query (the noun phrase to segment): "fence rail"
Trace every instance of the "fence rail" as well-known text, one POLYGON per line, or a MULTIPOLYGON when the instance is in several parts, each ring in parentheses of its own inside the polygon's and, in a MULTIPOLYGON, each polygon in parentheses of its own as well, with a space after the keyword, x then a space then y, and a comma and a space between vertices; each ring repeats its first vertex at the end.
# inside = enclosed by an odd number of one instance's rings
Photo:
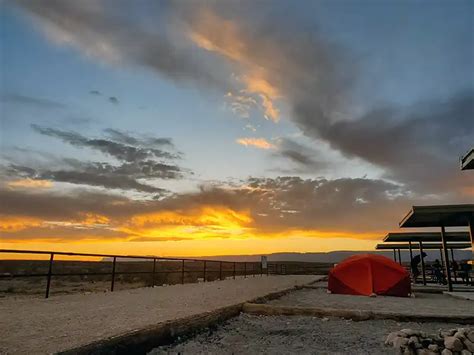
MULTIPOLYGON (((113 292, 115 288, 115 283, 118 275, 150 275, 149 286, 155 287, 157 275, 165 275, 167 281, 170 274, 179 275, 179 279, 176 283, 186 284, 186 274, 195 274, 202 275, 202 280, 205 282, 212 278, 211 275, 220 280, 230 277, 234 278, 238 276, 245 277, 260 275, 295 273, 313 273, 310 265, 301 266, 291 269, 290 263, 275 262, 267 263, 267 268, 263 269, 260 262, 251 262, 188 258, 172 258, 153 256, 121 255, 86 253, 27 250, 0 249, 0 254, 24 254, 49 256, 49 260, 42 260, 47 263, 47 272, 27 273, 0 273, 0 279, 29 278, 29 277, 46 278, 45 298, 49 298, 51 287, 51 280, 55 277, 110 276, 110 291, 113 292), (101 263, 112 263, 110 270, 98 272, 54 272, 54 266, 74 261, 56 260, 55 256, 87 257, 102 258, 101 263), (132 261, 144 261, 152 264, 151 270, 143 271, 121 271, 117 269, 118 264, 131 266, 132 261), (176 269, 163 271, 157 269, 157 264, 164 261, 169 263, 176 269), (193 268, 186 268, 186 263, 192 263, 193 268), (218 269, 209 267, 218 265, 218 269)), ((190 282, 199 282, 199 275, 195 280, 190 282)))

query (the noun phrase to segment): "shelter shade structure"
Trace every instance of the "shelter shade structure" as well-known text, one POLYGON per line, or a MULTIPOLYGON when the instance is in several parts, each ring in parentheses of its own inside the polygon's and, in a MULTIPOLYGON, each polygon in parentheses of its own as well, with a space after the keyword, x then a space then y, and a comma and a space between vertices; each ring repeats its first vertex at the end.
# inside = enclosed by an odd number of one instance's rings
MULTIPOLYGON (((376 250, 393 250, 394 254, 394 259, 396 262, 396 250, 409 250, 410 254, 410 260, 414 259, 413 258, 413 247, 412 241, 408 241, 408 243, 391 243, 377 244, 376 250)), ((424 250, 443 250, 443 243, 427 243, 420 240, 417 242, 420 256, 424 253, 424 250)), ((447 249, 451 249, 451 257, 454 261, 454 255, 453 250, 467 249, 471 247, 470 243, 449 242, 451 243, 447 243, 447 249)), ((424 260, 425 259, 421 258, 421 273, 423 286, 427 284, 426 279, 426 270, 424 260)), ((405 233, 408 235, 403 239, 408 239, 410 235, 412 235, 415 233, 405 233)), ((400 235, 404 233, 394 233, 400 235)), ((443 254, 441 259, 444 259, 443 254)), ((426 233, 419 233, 420 235, 426 233)), ((444 265, 447 264, 445 260, 444 265)))
MULTIPOLYGON (((441 233, 437 232, 396 232, 394 233, 389 233, 384 237, 383 242, 441 242, 441 233)), ((446 240, 449 242, 470 242, 470 236, 468 232, 446 232, 446 240)))
MULTIPOLYGON (((382 244, 376 244, 376 250, 393 250, 391 249, 409 250, 411 246, 407 243, 386 243, 382 244)), ((447 243, 447 248, 449 249, 458 250, 467 249, 471 247, 471 243, 447 243)), ((424 250, 438 250, 443 248, 443 243, 423 243, 422 245, 424 250)))
POLYGON ((473 148, 463 157, 461 159, 461 170, 474 170, 474 148, 473 148))
POLYGON ((448 285, 448 291, 453 291, 450 271, 447 241, 449 237, 445 229, 447 227, 468 227, 471 244, 471 249, 474 244, 474 204, 462 204, 458 205, 447 205, 425 206, 414 206, 399 224, 401 228, 434 227, 441 227, 441 243, 443 247, 443 252, 445 263, 445 268, 448 285))

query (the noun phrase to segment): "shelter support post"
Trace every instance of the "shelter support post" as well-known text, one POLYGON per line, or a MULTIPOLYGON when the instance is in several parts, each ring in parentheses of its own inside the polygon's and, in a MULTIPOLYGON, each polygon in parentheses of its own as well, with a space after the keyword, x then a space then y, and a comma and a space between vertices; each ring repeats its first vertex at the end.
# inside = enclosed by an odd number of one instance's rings
POLYGON ((396 251, 394 247, 393 252, 393 256, 395 263, 397 260, 396 255, 396 251))
POLYGON ((471 243, 471 250, 474 254, 474 219, 470 219, 468 223, 470 237, 471 243))
POLYGON ((457 282, 457 272, 454 268, 454 264, 455 260, 453 248, 450 248, 452 264, 453 266, 453 271, 454 281, 457 282))
POLYGON ((399 264, 402 265, 401 252, 399 247, 398 252, 398 256, 399 264))
POLYGON ((439 249, 440 255, 441 267, 444 268, 444 260, 443 253, 443 249, 439 249))
POLYGON ((449 264, 449 258, 447 245, 446 241, 445 228, 444 226, 441 226, 441 236, 443 248, 443 250, 445 265, 444 265, 446 273, 448 287, 448 291, 452 293, 453 289, 450 271, 449 264))
POLYGON ((426 285, 426 280, 425 265, 423 255, 423 245, 421 241, 419 241, 419 247, 421 262, 422 275, 423 285, 426 285))
POLYGON ((411 260, 413 259, 412 242, 410 241, 409 241, 409 250, 410 262, 411 264, 411 260))

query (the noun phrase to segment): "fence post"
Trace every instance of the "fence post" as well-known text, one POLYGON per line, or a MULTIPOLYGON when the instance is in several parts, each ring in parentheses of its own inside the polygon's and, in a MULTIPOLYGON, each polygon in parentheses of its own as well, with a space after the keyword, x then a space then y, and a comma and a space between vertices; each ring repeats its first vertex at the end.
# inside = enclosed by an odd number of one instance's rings
POLYGON ((206 282, 206 269, 207 263, 205 259, 204 264, 203 274, 204 282, 206 282))
POLYGON ((266 275, 269 276, 269 271, 270 265, 271 264, 267 263, 266 275))
POLYGON ((116 258, 114 255, 113 260, 112 274, 111 281, 111 292, 115 291, 114 290, 115 276, 116 262, 116 258))
POLYGON ((219 279, 222 280, 222 261, 220 261, 219 266, 219 279))
POLYGON ((48 298, 49 296, 52 273, 52 270, 54 257, 54 253, 51 253, 50 258, 48 270, 47 279, 46 291, 45 298, 48 298))
POLYGON ((181 283, 184 284, 185 270, 185 261, 183 258, 182 262, 182 266, 181 271, 182 272, 181 279, 181 283))
POLYGON ((244 278, 248 277, 247 276, 247 262, 244 262, 244 278))
POLYGON ((153 264, 152 279, 152 287, 156 286, 155 285, 155 279, 156 263, 156 258, 153 259, 153 264))
POLYGON ((237 278, 236 277, 236 262, 233 262, 233 279, 237 278))

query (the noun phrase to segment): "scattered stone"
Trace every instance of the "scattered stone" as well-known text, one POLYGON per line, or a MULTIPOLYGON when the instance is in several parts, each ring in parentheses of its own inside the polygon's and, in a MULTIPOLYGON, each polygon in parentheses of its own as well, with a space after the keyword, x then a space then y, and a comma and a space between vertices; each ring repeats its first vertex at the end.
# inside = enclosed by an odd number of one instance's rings
POLYGON ((444 338, 445 337, 453 336, 457 330, 455 329, 450 329, 452 330, 448 330, 440 331, 440 335, 444 338))
POLYGON ((397 337, 396 337, 393 342, 393 347, 397 349, 400 349, 408 345, 408 339, 403 337, 399 337, 401 336, 397 337))
POLYGON ((416 352, 417 355, 433 355, 437 354, 437 353, 427 349, 421 348, 423 349, 418 349, 416 352))
POLYGON ((414 330, 410 329, 403 329, 399 332, 401 332, 407 335, 408 337, 413 336, 419 336, 421 332, 419 331, 414 330))
POLYGON ((428 347, 428 349, 434 352, 438 353, 439 351, 439 346, 436 344, 430 344, 428 347))
POLYGON ((474 342, 473 342, 466 338, 466 339, 463 340, 463 342, 465 346, 470 352, 474 352, 474 342))
POLYGON ((398 354, 409 355, 432 355, 436 354, 449 355, 474 355, 474 341, 469 339, 474 336, 474 328, 460 328, 455 329, 444 330, 440 329, 437 334, 428 334, 422 331, 410 329, 404 329, 392 332, 386 337, 385 345, 393 346, 397 351, 398 354))
POLYGON ((321 319, 324 323, 325 322, 329 321, 329 318, 325 317, 321 319))
POLYGON ((449 337, 445 337, 444 342, 445 347, 450 350, 457 352, 460 352, 462 349, 463 351, 463 344, 460 339, 457 338, 453 336, 447 336, 449 337))
POLYGON ((397 331, 393 332, 390 332, 385 341, 385 345, 387 345, 392 346, 394 341, 397 337, 401 336, 401 332, 397 331))

